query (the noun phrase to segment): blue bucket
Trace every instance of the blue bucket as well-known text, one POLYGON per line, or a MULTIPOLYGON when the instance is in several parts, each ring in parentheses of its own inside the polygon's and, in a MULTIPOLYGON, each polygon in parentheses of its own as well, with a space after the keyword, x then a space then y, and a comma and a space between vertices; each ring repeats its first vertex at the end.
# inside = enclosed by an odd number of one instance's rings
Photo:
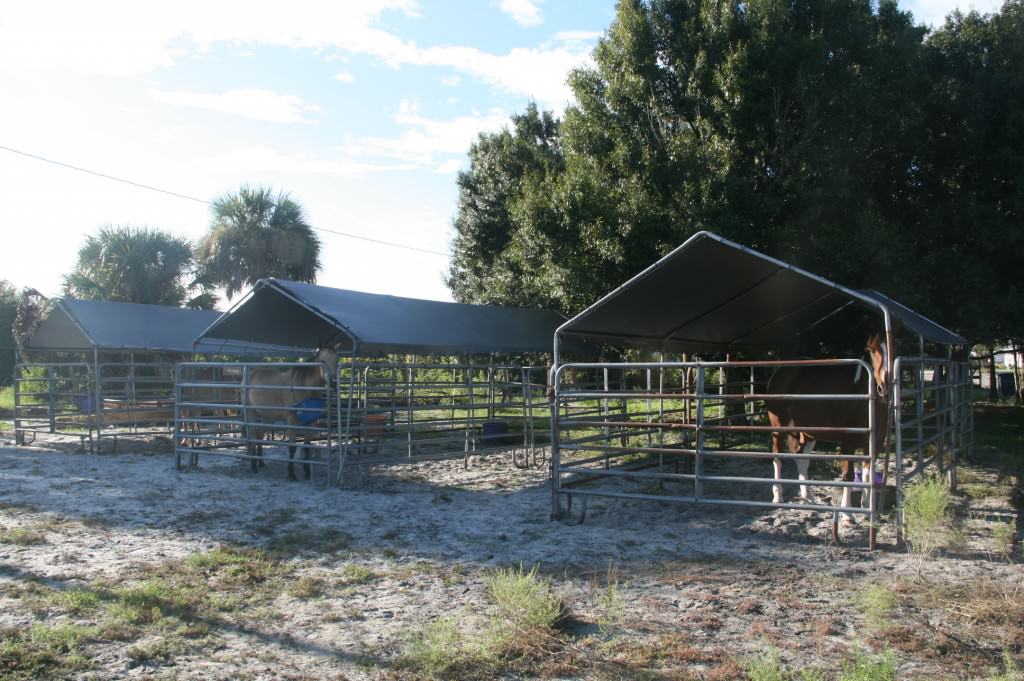
POLYGON ((482 430, 484 438, 491 438, 500 436, 508 433, 508 423, 504 421, 488 421, 483 423, 482 430))
POLYGON ((307 398, 293 405, 293 407, 298 408, 303 410, 296 412, 297 419, 300 425, 305 426, 313 425, 323 414, 324 407, 326 406, 326 400, 322 398, 307 398))

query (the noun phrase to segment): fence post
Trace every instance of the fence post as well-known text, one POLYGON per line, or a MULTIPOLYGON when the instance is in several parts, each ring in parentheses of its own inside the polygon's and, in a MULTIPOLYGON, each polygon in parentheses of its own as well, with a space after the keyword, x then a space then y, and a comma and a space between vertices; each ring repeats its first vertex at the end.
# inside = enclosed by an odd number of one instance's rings
POLYGON ((697 366, 696 387, 696 404, 697 408, 695 441, 696 447, 696 455, 694 469, 694 500, 695 504, 699 503, 703 495, 703 486, 702 482, 704 458, 704 444, 705 440, 704 421, 705 366, 701 364, 697 366))

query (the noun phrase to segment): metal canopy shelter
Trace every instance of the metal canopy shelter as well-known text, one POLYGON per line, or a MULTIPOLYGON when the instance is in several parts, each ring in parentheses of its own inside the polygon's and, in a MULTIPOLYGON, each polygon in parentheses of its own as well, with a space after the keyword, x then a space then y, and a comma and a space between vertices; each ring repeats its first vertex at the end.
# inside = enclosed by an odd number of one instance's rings
POLYGON ((877 291, 851 289, 708 232, 701 232, 558 328, 554 338, 552 433, 552 516, 560 517, 576 496, 584 517, 587 496, 690 503, 785 508, 864 514, 870 519, 869 542, 873 546, 879 510, 877 495, 889 472, 889 458, 882 435, 893 434, 897 498, 903 484, 932 465, 947 473, 954 489, 958 456, 970 450, 973 430, 969 372, 952 351, 966 340, 877 291), (801 339, 820 340, 843 311, 854 305, 880 315, 885 332, 888 385, 877 391, 869 366, 859 359, 708 361, 606 362, 565 362, 559 357, 567 340, 676 353, 780 351, 790 349, 801 339), (867 378, 845 393, 772 395, 768 377, 783 367, 793 370, 831 366, 860 366, 867 378), (755 443, 769 433, 826 433, 863 434, 865 453, 789 453, 755 443), (772 426, 765 421, 764 403, 784 398, 786 402, 844 400, 864 406, 835 419, 772 426), (862 479, 806 478, 807 459, 845 461, 848 467, 863 466, 862 479), (894 331, 897 325, 918 337, 918 355, 896 357, 894 331), (801 496, 811 500, 807 485, 828 493, 810 504, 786 504, 783 485, 801 486, 801 496), (805 467, 798 480, 781 478, 783 459, 805 467), (925 355, 926 342, 942 348, 937 358, 925 355), (857 508, 850 500, 857 489, 868 503, 857 508), (774 474, 768 478, 764 460, 774 459, 774 474), (770 484, 773 492, 770 503, 763 494, 770 484))
POLYGON ((167 306, 92 300, 58 299, 49 314, 39 325, 24 348, 30 352, 65 352, 110 351, 126 352, 192 354, 197 352, 231 354, 269 353, 286 349, 252 344, 212 343, 196 343, 196 338, 222 315, 219 311, 186 309, 167 306))
POLYGON ((852 290, 774 258, 761 254, 709 232, 699 232, 666 256, 607 295, 559 328, 556 337, 556 354, 561 337, 576 337, 599 343, 619 344, 664 351, 711 351, 780 348, 851 304, 861 304, 882 314, 888 332, 894 319, 900 322, 927 341, 950 345, 962 345, 966 340, 877 292, 852 290))
POLYGON ((90 450, 99 449, 104 428, 128 429, 132 434, 165 434, 173 422, 174 362, 198 352, 210 354, 239 354, 274 351, 274 348, 195 344, 195 338, 221 315, 218 311, 192 310, 166 306, 90 300, 59 299, 23 348, 15 377, 15 430, 19 443, 26 441, 26 434, 59 433, 78 435, 84 447, 87 436, 90 450))
POLYGON ((226 342, 275 344, 305 351, 332 345, 356 355, 401 354, 436 355, 551 352, 551 334, 565 318, 552 311, 430 301, 332 288, 276 279, 261 279, 243 299, 198 336, 200 343, 226 342))
POLYGON ((39 325, 25 349, 29 351, 65 351, 104 350, 193 353, 193 342, 200 333, 220 316, 218 311, 192 310, 163 306, 116 302, 63 299, 57 301, 51 313, 39 325))

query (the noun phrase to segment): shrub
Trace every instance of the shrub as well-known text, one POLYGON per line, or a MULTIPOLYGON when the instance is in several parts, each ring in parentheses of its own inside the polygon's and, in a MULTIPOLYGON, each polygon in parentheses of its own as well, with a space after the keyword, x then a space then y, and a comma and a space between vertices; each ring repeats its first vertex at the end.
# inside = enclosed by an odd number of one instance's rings
POLYGON ((889 624, 891 615, 899 603, 897 595, 888 587, 878 584, 873 584, 865 590, 859 603, 861 608, 865 615, 870 626, 882 628, 889 624))
POLYGON ((871 658, 863 654, 858 654, 853 661, 843 666, 839 681, 896 681, 895 657, 890 651, 877 658, 871 658))
POLYGON ((455 617, 443 617, 429 624, 420 632, 415 635, 403 660, 403 664, 431 678, 449 677, 458 669, 472 662, 472 647, 459 629, 455 617))
POLYGON ((937 477, 922 479, 909 487, 904 496, 903 520, 905 534, 912 552, 920 558, 918 570, 919 574, 924 561, 942 547, 946 545, 953 536, 953 519, 951 509, 953 501, 944 481, 937 477))

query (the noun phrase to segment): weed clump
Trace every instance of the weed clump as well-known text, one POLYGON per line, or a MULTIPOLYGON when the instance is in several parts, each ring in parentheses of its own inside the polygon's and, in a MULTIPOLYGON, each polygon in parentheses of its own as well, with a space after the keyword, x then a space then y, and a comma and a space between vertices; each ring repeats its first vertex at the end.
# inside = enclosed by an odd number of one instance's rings
POLYGON ((898 596, 888 587, 880 584, 872 584, 863 593, 860 604, 870 626, 879 629, 884 628, 891 623, 891 615, 899 604, 898 596))
POLYGON ((507 663, 515 664, 543 656, 560 648, 565 642, 555 626, 568 615, 563 601, 554 591, 550 580, 539 576, 537 565, 528 571, 521 565, 517 568, 499 569, 485 579, 488 595, 495 610, 487 627, 479 634, 469 635, 460 631, 453 617, 439 619, 426 626, 414 636, 402 661, 403 665, 429 678, 445 678, 465 673, 485 677, 507 663))
POLYGON ((954 536, 952 508, 953 500, 944 481, 936 477, 922 479, 908 488, 904 496, 903 518, 905 533, 911 552, 918 557, 918 574, 927 559, 934 555, 936 551, 945 546, 954 536))

